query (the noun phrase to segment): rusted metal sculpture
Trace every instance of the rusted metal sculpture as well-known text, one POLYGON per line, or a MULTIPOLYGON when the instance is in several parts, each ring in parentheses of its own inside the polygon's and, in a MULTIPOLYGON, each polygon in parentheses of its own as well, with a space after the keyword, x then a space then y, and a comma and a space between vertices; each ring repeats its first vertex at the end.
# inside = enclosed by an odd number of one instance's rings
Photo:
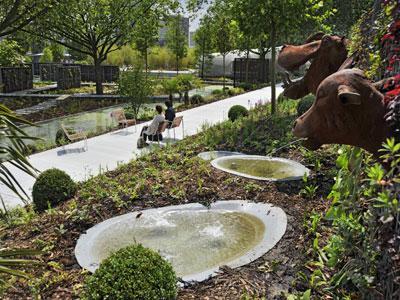
POLYGON ((315 94, 319 85, 324 79, 338 70, 346 60, 348 56, 347 47, 348 41, 345 37, 341 37, 334 35, 326 35, 320 32, 311 36, 307 39, 305 44, 296 46, 294 45, 284 45, 279 54, 277 63, 280 67, 290 72, 296 70, 307 62, 311 60, 311 65, 302 79, 295 82, 288 80, 284 80, 284 95, 292 99, 298 99, 310 93, 315 94))
POLYGON ((366 78, 360 69, 346 69, 337 72, 327 77, 319 86, 316 95, 316 99, 312 107, 296 120, 293 130, 294 135, 301 138, 306 138, 305 146, 311 149, 317 149, 324 144, 345 144, 360 147, 376 155, 386 138, 393 136, 400 140, 399 126, 400 112, 400 97, 390 98, 385 97, 377 88, 381 82, 375 84, 366 78))

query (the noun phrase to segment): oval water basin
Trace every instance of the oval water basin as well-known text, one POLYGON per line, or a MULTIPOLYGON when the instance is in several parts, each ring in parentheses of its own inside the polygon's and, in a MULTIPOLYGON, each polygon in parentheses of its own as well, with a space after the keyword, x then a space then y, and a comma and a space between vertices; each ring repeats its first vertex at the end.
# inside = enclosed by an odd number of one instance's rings
POLYGON ((239 152, 221 151, 209 151, 207 152, 202 152, 198 154, 198 157, 202 158, 202 159, 207 161, 211 161, 218 158, 222 157, 238 155, 242 155, 244 154, 239 152))
POLYGON ((139 243, 158 252, 171 263, 179 277, 186 281, 201 281, 215 274, 222 265, 237 267, 248 263, 263 255, 275 245, 282 237, 286 229, 286 215, 282 209, 268 204, 243 201, 221 201, 213 204, 209 209, 199 204, 191 204, 151 209, 142 211, 140 215, 136 212, 127 214, 110 219, 96 225, 80 236, 75 249, 75 254, 79 264, 84 268, 92 272, 96 270, 103 259, 119 249, 135 243, 139 243))
POLYGON ((278 181, 299 180, 305 175, 309 176, 310 170, 301 164, 291 160, 280 158, 260 156, 244 155, 239 156, 234 156, 217 158, 211 162, 214 167, 229 173, 253 179, 271 181, 278 181))

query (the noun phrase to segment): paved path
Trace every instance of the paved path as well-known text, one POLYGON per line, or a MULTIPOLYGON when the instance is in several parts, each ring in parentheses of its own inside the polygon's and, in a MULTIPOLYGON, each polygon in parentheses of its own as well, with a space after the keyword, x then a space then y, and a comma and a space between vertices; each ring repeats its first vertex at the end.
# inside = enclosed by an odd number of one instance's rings
MULTIPOLYGON (((39 153, 31 156, 30 161, 34 167, 41 171, 51 168, 58 168, 65 171, 76 181, 83 181, 104 171, 115 169, 119 164, 128 162, 136 156, 141 154, 143 150, 138 150, 136 144, 142 127, 149 122, 117 131, 94 137, 88 140, 88 151, 82 150, 83 142, 79 142, 67 145, 63 149, 62 147, 39 153)), ((227 119, 227 112, 231 106, 239 104, 247 107, 254 106, 258 101, 268 102, 270 98, 270 87, 265 88, 205 105, 178 113, 184 117, 184 127, 185 135, 193 135, 199 132, 205 123, 212 125, 227 119)), ((35 179, 23 173, 16 168, 10 167, 13 173, 26 191, 30 194, 34 183, 35 179)), ((22 205, 22 201, 5 187, 0 185, 0 194, 3 198, 5 203, 9 209, 18 205, 22 205)), ((179 127, 176 131, 178 140, 182 138, 182 131, 179 127)), ((277 95, 283 90, 279 87, 277 87, 277 95)))

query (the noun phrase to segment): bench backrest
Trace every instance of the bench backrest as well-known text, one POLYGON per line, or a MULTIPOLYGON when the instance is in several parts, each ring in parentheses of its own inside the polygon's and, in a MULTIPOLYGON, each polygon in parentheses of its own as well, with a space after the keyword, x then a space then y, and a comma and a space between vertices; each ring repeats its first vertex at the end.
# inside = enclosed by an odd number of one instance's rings
POLYGON ((124 110, 122 109, 117 109, 119 110, 115 110, 111 112, 111 117, 115 119, 118 122, 122 121, 126 121, 126 116, 125 118, 124 110))
POLYGON ((183 116, 178 116, 180 117, 175 117, 173 121, 172 122, 171 128, 175 128, 180 126, 183 120, 183 116))
POLYGON ((160 123, 157 130, 157 134, 163 133, 166 129, 168 126, 168 121, 164 121, 160 123))

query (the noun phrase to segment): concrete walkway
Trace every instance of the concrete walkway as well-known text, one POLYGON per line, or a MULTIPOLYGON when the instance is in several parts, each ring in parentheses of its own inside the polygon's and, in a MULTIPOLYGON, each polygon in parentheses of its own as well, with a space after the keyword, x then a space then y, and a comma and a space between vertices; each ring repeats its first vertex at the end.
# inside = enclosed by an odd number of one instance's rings
MULTIPOLYGON (((137 140, 143 126, 149 123, 148 122, 117 131, 94 137, 88 140, 88 151, 83 150, 83 142, 79 142, 68 145, 32 155, 30 161, 34 167, 41 171, 53 168, 57 168, 65 171, 76 181, 83 181, 102 172, 115 169, 119 164, 128 162, 149 149, 141 150, 137 149, 137 140)), ((267 103, 270 99, 270 87, 258 90, 188 110, 177 114, 177 116, 183 115, 185 136, 193 135, 199 132, 205 123, 212 125, 227 119, 227 114, 230 108, 234 105, 242 105, 249 108, 254 106, 257 102, 267 103)), ((15 168, 10 166, 10 169, 27 193, 31 194, 32 189, 35 179, 15 168)), ((22 201, 4 186, 0 185, 0 194, 8 208, 12 208, 18 205, 23 205, 22 201)), ((178 140, 182 138, 182 131, 180 127, 176 131, 178 140)), ((282 87, 277 87, 277 96, 282 91, 282 87)))

